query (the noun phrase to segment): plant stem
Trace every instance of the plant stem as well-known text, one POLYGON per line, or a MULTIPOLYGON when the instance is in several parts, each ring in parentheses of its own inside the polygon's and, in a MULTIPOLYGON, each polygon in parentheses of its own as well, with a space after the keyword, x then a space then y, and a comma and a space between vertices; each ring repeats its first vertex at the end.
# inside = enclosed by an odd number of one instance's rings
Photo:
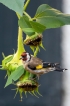
POLYGON ((20 54, 25 51, 23 43, 22 30, 19 26, 18 31, 18 44, 17 51, 18 55, 22 55, 20 54))
POLYGON ((17 13, 16 14, 18 18, 19 20, 21 16, 17 13))
POLYGON ((21 52, 25 52, 25 51, 23 43, 22 30, 19 26, 18 31, 18 38, 17 45, 18 43, 17 47, 17 51, 14 56, 11 62, 11 63, 15 62, 18 62, 21 54, 23 53, 21 52))
POLYGON ((27 7, 30 1, 31 0, 27 0, 24 6, 24 9, 25 11, 27 7))
POLYGON ((35 21, 36 20, 35 16, 33 19, 32 17, 32 21, 35 21))
POLYGON ((32 19, 29 14, 24 11, 23 13, 31 20, 32 20, 32 19))
POLYGON ((35 58, 36 57, 39 51, 39 47, 37 45, 35 52, 34 53, 35 58))

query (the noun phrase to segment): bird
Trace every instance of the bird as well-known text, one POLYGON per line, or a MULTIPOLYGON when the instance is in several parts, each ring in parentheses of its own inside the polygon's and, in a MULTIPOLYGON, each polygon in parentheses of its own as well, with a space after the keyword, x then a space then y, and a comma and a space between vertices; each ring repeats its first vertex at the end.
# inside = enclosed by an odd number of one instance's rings
POLYGON ((61 68, 59 63, 53 63, 44 61, 41 59, 37 57, 35 57, 29 53, 27 52, 23 52, 20 57, 20 60, 22 60, 23 66, 25 70, 29 72, 38 76, 38 80, 39 78, 39 76, 46 73, 53 71, 63 72, 64 71, 68 69, 62 68, 61 68))

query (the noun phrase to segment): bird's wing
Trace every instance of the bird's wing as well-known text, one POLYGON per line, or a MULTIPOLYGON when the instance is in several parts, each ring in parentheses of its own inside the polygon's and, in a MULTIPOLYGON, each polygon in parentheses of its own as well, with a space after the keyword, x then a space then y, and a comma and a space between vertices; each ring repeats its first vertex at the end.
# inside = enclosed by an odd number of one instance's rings
POLYGON ((30 62, 29 63, 29 67, 35 70, 36 68, 37 70, 36 66, 37 67, 40 69, 43 67, 42 60, 36 57, 33 57, 32 55, 30 62))
POLYGON ((46 62, 36 57, 32 56, 30 61, 29 64, 29 68, 34 69, 32 70, 36 70, 44 68, 50 68, 59 67, 59 63, 54 63, 46 62))

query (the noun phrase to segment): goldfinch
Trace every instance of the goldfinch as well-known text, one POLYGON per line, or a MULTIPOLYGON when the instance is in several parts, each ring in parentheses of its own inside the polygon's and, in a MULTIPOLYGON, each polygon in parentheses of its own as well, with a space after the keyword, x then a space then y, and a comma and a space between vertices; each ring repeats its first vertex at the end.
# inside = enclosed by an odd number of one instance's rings
POLYGON ((29 72, 33 74, 36 74, 38 77, 38 79, 40 75, 47 73, 51 71, 55 71, 62 72, 68 69, 63 68, 60 68, 60 64, 58 63, 54 63, 46 62, 38 58, 33 56, 34 55, 30 55, 30 53, 25 52, 24 51, 21 55, 20 59, 22 60, 24 68, 29 72))

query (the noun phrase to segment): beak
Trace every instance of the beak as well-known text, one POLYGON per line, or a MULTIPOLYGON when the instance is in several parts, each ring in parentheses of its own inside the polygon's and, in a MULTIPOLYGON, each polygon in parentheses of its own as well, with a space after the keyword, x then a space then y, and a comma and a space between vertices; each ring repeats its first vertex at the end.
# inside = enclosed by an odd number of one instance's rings
POLYGON ((21 57, 18 59, 21 60, 23 58, 21 57))

